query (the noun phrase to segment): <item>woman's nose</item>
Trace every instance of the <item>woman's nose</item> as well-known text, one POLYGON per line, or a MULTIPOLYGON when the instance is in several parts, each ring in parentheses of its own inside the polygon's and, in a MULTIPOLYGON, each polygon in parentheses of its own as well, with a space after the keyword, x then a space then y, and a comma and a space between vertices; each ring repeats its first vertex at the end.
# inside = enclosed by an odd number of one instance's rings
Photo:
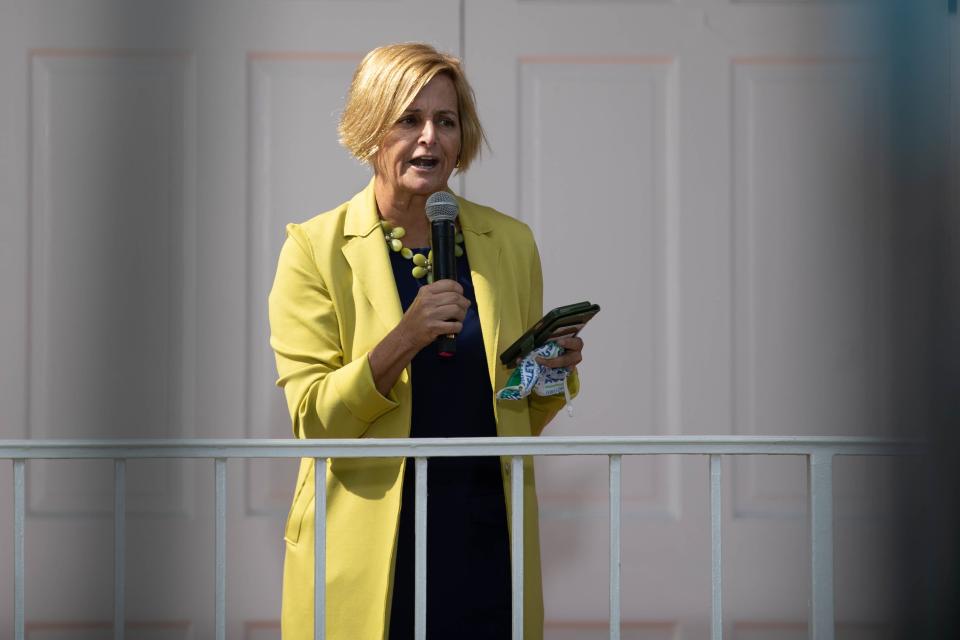
POLYGON ((435 142, 435 130, 433 122, 429 120, 427 120, 422 128, 419 141, 429 146, 435 142))

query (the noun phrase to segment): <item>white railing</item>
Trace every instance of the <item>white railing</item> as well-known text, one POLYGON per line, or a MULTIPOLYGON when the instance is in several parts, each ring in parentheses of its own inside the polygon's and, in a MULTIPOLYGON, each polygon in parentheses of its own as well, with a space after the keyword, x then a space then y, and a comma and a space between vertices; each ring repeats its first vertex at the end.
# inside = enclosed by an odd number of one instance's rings
POLYGON ((325 637, 325 566, 326 510, 325 471, 328 458, 406 457, 415 459, 415 638, 426 638, 426 569, 427 459, 432 457, 501 456, 511 457, 511 563, 514 640, 523 640, 523 456, 606 455, 609 462, 610 526, 610 582, 609 587, 610 639, 620 639, 620 519, 622 455, 709 455, 712 595, 711 640, 722 640, 721 485, 722 455, 800 455, 808 458, 812 569, 810 590, 809 635, 813 640, 834 640, 833 508, 833 457, 838 456, 887 456, 919 453, 921 445, 891 440, 830 437, 697 436, 640 436, 632 437, 451 438, 409 439, 281 440, 0 440, 0 458, 13 460, 14 480, 15 611, 14 638, 24 639, 24 585, 25 461, 29 459, 113 459, 115 468, 114 605, 114 639, 122 640, 124 633, 125 527, 126 459, 203 458, 214 459, 216 497, 215 618, 216 640, 226 640, 226 563, 226 471, 228 458, 312 458, 316 459, 315 488, 315 638, 325 637))

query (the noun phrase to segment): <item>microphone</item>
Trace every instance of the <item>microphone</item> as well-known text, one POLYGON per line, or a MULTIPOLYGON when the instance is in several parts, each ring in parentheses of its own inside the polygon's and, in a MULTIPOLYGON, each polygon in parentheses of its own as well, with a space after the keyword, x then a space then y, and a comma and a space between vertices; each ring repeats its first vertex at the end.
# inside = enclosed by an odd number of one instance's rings
MULTIPOLYGON (((441 279, 457 280, 455 248, 455 220, 459 212, 457 200, 451 193, 439 191, 430 195, 425 203, 426 215, 431 224, 432 265, 434 281, 441 279)), ((453 357, 456 352, 455 334, 437 337, 438 356, 446 358, 453 357)))

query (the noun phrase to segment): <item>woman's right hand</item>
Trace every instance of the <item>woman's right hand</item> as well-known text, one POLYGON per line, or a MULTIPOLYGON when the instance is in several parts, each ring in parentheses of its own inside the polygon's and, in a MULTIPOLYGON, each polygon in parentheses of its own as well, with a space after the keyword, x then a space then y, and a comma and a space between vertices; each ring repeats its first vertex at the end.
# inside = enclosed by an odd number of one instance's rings
POLYGON ((442 335, 457 334, 462 330, 462 324, 470 304, 469 300, 463 296, 463 287, 456 280, 443 279, 421 287, 415 299, 405 313, 398 327, 412 349, 418 352, 442 335))
POLYGON ((369 361, 375 384, 381 395, 386 396, 403 370, 418 352, 430 344, 439 336, 459 333, 470 302, 464 297, 461 285, 453 280, 444 279, 421 287, 416 297, 403 316, 400 322, 369 354, 369 361))

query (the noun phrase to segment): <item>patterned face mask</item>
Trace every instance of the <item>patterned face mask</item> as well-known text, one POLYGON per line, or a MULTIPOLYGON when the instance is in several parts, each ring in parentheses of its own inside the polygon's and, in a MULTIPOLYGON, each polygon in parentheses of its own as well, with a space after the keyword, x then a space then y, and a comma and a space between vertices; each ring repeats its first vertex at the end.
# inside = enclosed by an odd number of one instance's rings
POLYGON ((532 391, 541 396, 546 396, 563 394, 566 399, 567 412, 572 418, 573 408, 566 382, 570 369, 563 367, 554 369, 544 366, 536 361, 537 356, 549 359, 559 356, 565 351, 555 341, 549 341, 526 356, 513 371, 507 382, 505 387, 497 392, 496 397, 501 400, 517 400, 527 397, 532 391))

